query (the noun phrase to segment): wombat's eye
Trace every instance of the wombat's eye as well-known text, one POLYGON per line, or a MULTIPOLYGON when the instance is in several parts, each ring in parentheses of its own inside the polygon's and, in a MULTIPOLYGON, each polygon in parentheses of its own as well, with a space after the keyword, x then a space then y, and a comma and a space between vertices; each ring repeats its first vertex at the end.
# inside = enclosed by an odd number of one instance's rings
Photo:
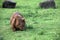
POLYGON ((22 21, 25 22, 25 20, 26 19, 22 18, 22 21))
POLYGON ((22 22, 25 22, 23 19, 22 22))

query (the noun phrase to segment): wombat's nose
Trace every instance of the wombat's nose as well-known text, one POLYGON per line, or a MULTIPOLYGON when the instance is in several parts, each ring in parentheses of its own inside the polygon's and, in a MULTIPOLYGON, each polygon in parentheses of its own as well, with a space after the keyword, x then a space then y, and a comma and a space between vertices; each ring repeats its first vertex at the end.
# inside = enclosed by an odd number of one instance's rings
POLYGON ((19 29, 21 30, 22 31, 26 28, 23 27, 19 29))

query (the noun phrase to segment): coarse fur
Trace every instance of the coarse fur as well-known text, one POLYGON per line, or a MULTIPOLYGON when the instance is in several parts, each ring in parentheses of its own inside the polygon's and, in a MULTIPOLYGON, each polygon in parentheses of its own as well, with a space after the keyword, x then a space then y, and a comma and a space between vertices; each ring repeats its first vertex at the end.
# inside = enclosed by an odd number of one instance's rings
POLYGON ((44 2, 43 2, 39 4, 41 8, 56 8, 56 6, 55 1, 46 1, 44 2))

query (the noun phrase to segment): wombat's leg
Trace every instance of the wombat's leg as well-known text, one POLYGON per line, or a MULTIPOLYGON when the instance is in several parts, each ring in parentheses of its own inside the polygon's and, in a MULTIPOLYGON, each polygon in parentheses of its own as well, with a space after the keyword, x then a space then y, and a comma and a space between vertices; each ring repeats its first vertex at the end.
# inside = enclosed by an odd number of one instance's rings
POLYGON ((25 28, 23 27, 19 27, 19 30, 23 31, 25 28))
POLYGON ((16 31, 15 25, 16 21, 16 20, 17 19, 13 18, 11 23, 13 31, 16 31))

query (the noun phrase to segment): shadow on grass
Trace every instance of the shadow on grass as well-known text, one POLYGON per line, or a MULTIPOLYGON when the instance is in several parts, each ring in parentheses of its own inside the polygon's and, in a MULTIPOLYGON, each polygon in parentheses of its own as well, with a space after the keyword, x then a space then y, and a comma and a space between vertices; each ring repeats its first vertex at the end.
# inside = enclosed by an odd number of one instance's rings
POLYGON ((29 25, 28 26, 26 25, 24 30, 15 29, 17 30, 15 31, 23 31, 32 30, 33 28, 33 26, 29 25))
POLYGON ((18 29, 20 28, 16 28, 15 32, 16 31, 23 31, 32 30, 33 28, 30 24, 29 26, 25 26, 25 29, 23 30, 18 29))
POLYGON ((44 34, 43 30, 40 34, 39 32, 38 35, 44 35, 44 34))
POLYGON ((34 28, 32 27, 25 27, 30 30, 34 28))
POLYGON ((24 5, 26 6, 22 5, 20 6, 16 6, 17 9, 22 8, 30 8, 32 7, 28 6, 24 5))
MULTIPOLYGON (((6 9, 17 9, 26 8, 30 8, 30 6, 17 6, 14 8, 5 8, 6 9)), ((3 8, 3 7, 0 6, 0 8, 3 8)))

